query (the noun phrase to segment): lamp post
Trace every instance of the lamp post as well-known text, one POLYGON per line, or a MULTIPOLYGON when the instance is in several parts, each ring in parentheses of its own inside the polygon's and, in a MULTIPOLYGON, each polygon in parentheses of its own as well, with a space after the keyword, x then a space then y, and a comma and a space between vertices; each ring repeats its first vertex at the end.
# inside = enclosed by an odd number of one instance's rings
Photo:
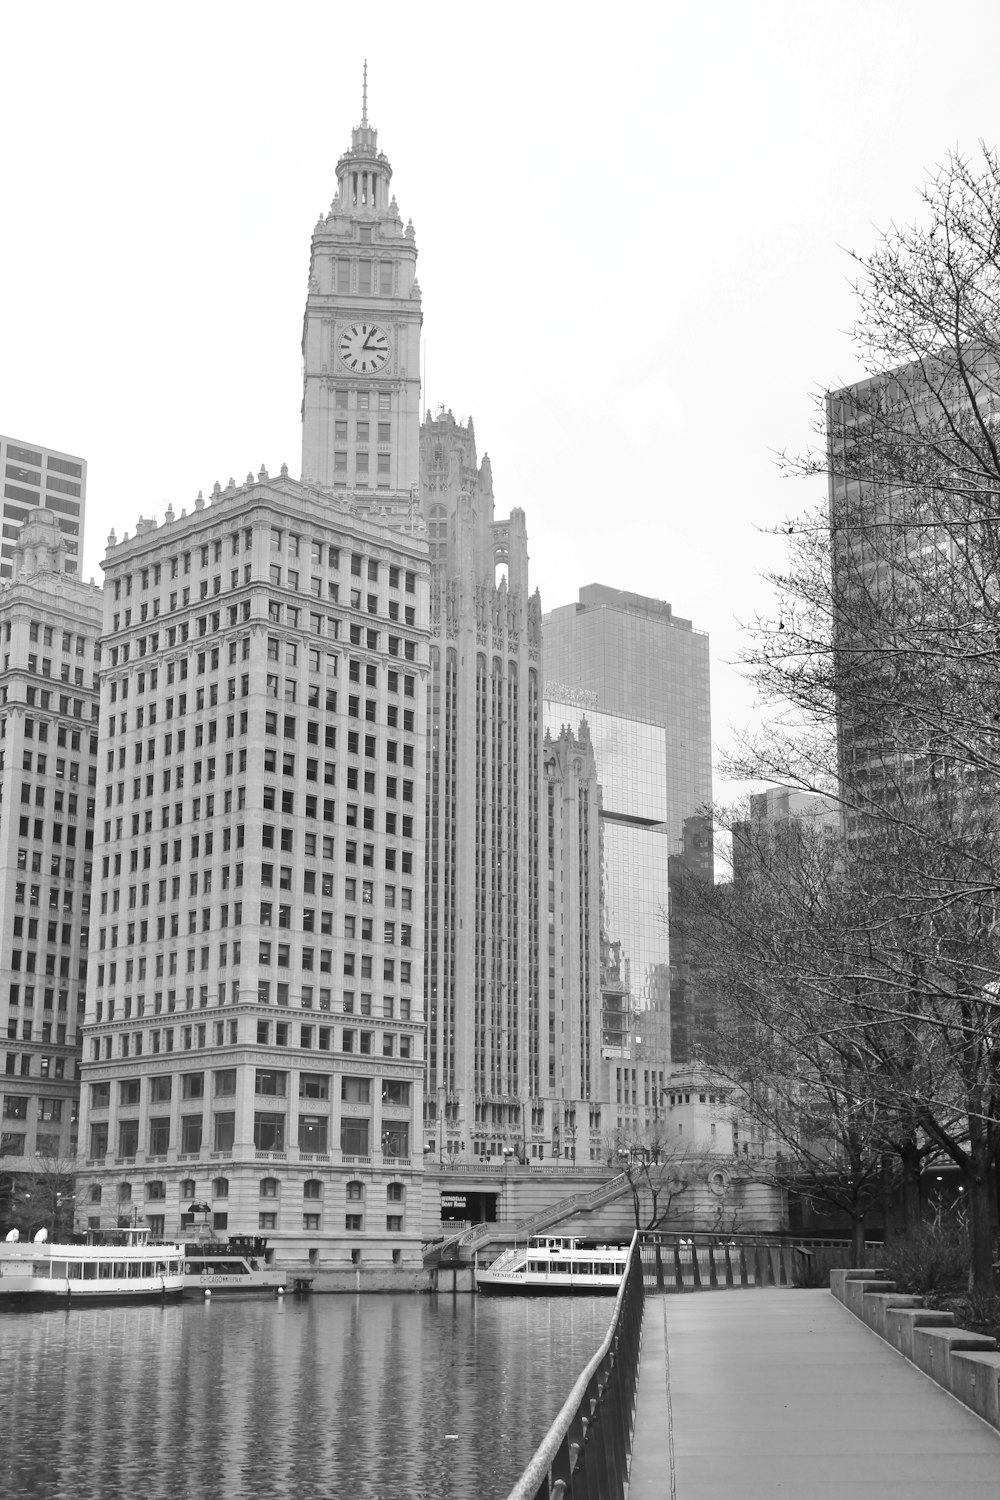
POLYGON ((508 1219, 508 1173, 510 1160, 515 1154, 513 1148, 509 1147, 504 1147, 502 1152, 504 1169, 503 1214, 504 1220, 508 1219))

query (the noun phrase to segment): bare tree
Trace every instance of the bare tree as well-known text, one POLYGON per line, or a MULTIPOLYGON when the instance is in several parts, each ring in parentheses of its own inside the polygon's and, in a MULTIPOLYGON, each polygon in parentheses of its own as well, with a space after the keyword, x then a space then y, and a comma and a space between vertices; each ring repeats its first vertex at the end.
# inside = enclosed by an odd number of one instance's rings
POLYGON ((745 660, 773 715, 766 732, 735 756, 729 771, 828 793, 840 800, 847 846, 831 914, 840 925, 811 987, 838 1010, 865 1057, 869 1105, 902 1126, 911 1156, 929 1141, 957 1165, 968 1193, 973 1274, 978 1288, 992 1288, 994 1178, 1000 1147, 1000 1058, 996 1041, 1000 987, 1000 838, 996 810, 1000 788, 1000 194, 1000 158, 987 149, 979 162, 952 155, 924 190, 922 223, 888 230, 872 255, 857 258, 857 340, 869 378, 825 397, 819 417, 822 445, 786 462, 790 473, 826 479, 829 502, 786 526, 789 564, 771 576, 779 599, 775 617, 756 621, 745 660))
POLYGON ((73 1157, 52 1157, 41 1155, 30 1159, 25 1170, 10 1175, 5 1184, 4 1207, 5 1231, 14 1228, 29 1239, 40 1230, 45 1229, 53 1240, 65 1239, 74 1232, 76 1225, 75 1177, 76 1161, 73 1157))
POLYGON ((608 1140, 608 1159, 626 1174, 631 1191, 636 1229, 651 1230, 662 1228, 672 1211, 677 1200, 700 1182, 706 1182, 709 1170, 717 1159, 712 1155, 684 1145, 679 1137, 669 1137, 660 1121, 647 1131, 615 1130, 608 1140))

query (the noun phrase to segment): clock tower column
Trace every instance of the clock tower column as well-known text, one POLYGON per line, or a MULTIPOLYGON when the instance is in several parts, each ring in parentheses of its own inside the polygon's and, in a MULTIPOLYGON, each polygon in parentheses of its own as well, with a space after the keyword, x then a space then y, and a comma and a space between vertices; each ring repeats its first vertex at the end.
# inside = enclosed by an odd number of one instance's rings
POLYGON ((304 379, 302 480, 364 504, 418 503, 419 463, 421 302, 416 273, 417 252, 412 221, 404 228, 394 197, 390 197, 391 166, 377 147, 377 131, 368 124, 366 96, 361 125, 353 130, 350 149, 339 159, 336 171, 338 187, 328 214, 320 217, 312 236, 310 271, 302 341, 304 379))

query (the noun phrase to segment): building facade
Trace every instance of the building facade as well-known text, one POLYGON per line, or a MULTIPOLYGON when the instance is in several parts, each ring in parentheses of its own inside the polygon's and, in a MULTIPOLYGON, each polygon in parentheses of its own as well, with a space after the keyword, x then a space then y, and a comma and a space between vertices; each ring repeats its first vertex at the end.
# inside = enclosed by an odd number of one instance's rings
POLYGON ((100 591, 66 575, 67 543, 57 515, 42 507, 32 511, 21 529, 12 557, 13 578, 0 585, 2 672, 0 679, 0 1013, 7 1043, 0 1087, 0 1177, 20 1172, 66 1175, 77 1149, 80 1039, 87 978, 95 804, 98 770, 97 671, 102 614, 100 591))
MULTIPOLYGON (((596 694, 595 706, 603 711, 661 726, 666 734, 665 778, 666 814, 671 853, 682 853, 685 821, 709 805, 712 798, 712 757, 709 647, 708 636, 674 614, 670 603, 596 584, 580 589, 578 602, 547 612, 542 619, 547 679, 596 694)), ((711 843, 698 855, 703 876, 711 880, 713 864, 711 843)))
POLYGON ((428 780, 427 1051, 426 1145, 455 1159, 498 1155, 506 1148, 525 1153, 529 1139, 551 1151, 558 1108, 553 1085, 544 986, 548 943, 542 898, 542 834, 541 612, 538 594, 530 592, 525 518, 521 510, 496 519, 489 459, 477 460, 474 428, 443 411, 422 425, 420 497, 431 557, 431 631, 428 780))
MULTIPOLYGON (((601 1161, 606 1154, 602 1134, 608 1117, 602 1029, 602 840, 601 791, 592 741, 585 719, 575 732, 564 722, 554 734, 546 723, 544 758, 546 811, 548 970, 546 1017, 548 1033, 549 1092, 558 1103, 551 1121, 551 1155, 579 1162, 601 1161)), ((545 1155, 544 1142, 533 1128, 530 1151, 533 1157, 545 1155)))
POLYGON ((38 508, 44 508, 53 515, 63 540, 62 572, 79 577, 83 559, 87 466, 83 458, 39 445, 0 435, 0 462, 3 466, 4 488, 2 531, 0 538, 0 580, 12 579, 14 551, 21 530, 38 508))
MULTIPOLYGON (((666 782, 667 734, 662 726, 596 708, 593 693, 576 692, 564 685, 546 682, 543 714, 547 749, 568 732, 591 750, 598 788, 597 869, 591 891, 585 897, 599 943, 599 960, 590 971, 587 1002, 565 965, 567 946, 558 932, 550 970, 557 977, 560 1002, 594 1011, 592 1100, 603 1110, 592 1134, 605 1140, 616 1133, 639 1136, 654 1124, 670 1062, 670 952, 667 911, 670 847, 666 782)), ((562 875, 557 861, 550 871, 550 881, 558 891, 562 875)), ((592 1153, 599 1153, 600 1139, 591 1140, 592 1153)))
POLYGON ((425 547, 360 517, 325 491, 263 472, 160 524, 142 520, 131 540, 110 538, 106 560, 97 859, 84 1057, 79 1186, 88 1220, 103 1225, 134 1214, 168 1237, 203 1222, 217 1233, 265 1234, 280 1257, 321 1265, 420 1264, 419 1187, 422 1089, 423 839, 428 586, 425 547))

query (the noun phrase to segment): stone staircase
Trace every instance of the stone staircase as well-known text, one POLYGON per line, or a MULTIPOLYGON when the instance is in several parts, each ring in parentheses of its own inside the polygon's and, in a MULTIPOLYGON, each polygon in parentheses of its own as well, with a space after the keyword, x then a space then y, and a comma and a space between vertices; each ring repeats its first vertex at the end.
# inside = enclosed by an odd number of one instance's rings
POLYGON ((512 1223, 504 1221, 477 1225, 456 1238, 455 1247, 464 1253, 472 1252, 495 1240, 525 1240, 541 1233, 575 1214, 592 1212, 619 1197, 629 1190, 628 1174, 622 1172, 608 1181, 603 1182, 589 1192, 576 1193, 561 1199, 536 1213, 512 1223))

